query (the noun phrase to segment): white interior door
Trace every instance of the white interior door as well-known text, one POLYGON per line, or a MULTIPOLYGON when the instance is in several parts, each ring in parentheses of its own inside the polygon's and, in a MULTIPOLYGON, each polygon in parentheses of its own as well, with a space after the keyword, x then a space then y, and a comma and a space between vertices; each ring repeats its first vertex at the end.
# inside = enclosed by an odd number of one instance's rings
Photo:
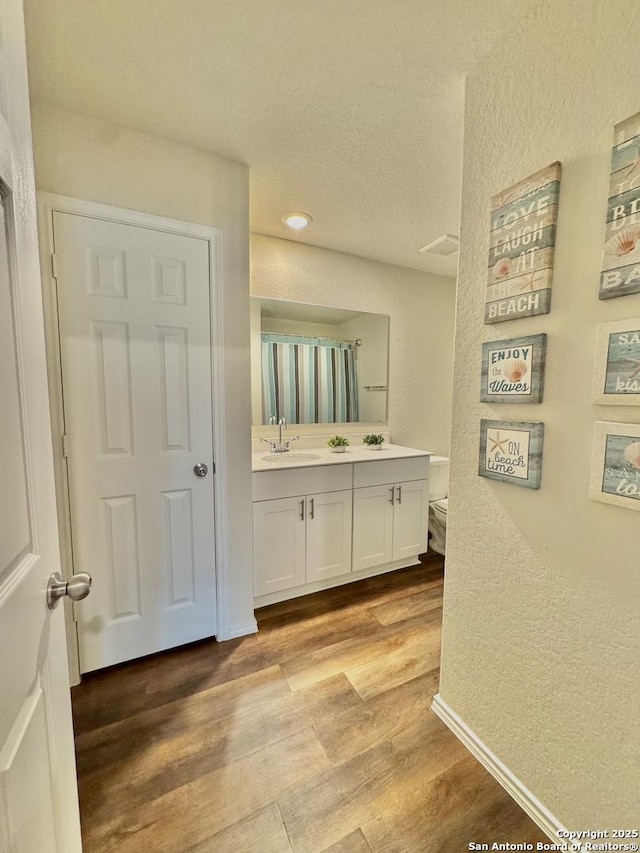
POLYGON ((216 603, 209 266, 209 244, 207 240, 76 213, 55 211, 53 227, 63 381, 74 569, 93 574, 93 593, 78 615, 80 669, 85 672, 216 634, 216 603), (209 473, 201 477, 194 474, 196 465, 205 465, 209 473))
POLYGON ((5 853, 77 853, 81 850, 63 607, 48 611, 45 601, 48 576, 60 569, 40 285, 22 7, 17 0, 4 0, 0 5, 0 40, 3 70, 0 79, 0 354, 0 734, 0 852, 5 853))

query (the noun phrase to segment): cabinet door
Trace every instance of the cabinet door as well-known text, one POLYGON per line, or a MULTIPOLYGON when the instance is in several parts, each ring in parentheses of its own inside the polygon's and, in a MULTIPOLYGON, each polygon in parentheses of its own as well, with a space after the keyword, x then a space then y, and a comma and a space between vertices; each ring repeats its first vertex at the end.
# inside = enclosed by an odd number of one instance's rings
POLYGON ((424 553, 427 548, 428 506, 428 480, 418 480, 397 484, 395 488, 394 522, 393 531, 393 561, 424 553))
POLYGON ((352 512, 352 490, 345 490, 336 492, 310 495, 307 499, 306 581, 312 582, 345 574, 351 572, 352 512))
POLYGON ((305 581, 305 500, 302 496, 275 500, 261 501, 253 504, 254 536, 254 595, 262 595, 302 585, 305 581))
POLYGON ((392 504, 392 485, 385 485, 354 489, 353 536, 353 571, 374 567, 389 562, 393 559, 392 552, 394 508, 392 504))

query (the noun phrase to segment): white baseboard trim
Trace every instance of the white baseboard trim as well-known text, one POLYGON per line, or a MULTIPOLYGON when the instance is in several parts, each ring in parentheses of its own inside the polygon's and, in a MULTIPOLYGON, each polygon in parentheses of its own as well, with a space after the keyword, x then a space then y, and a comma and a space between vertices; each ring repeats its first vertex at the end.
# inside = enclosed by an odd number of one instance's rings
POLYGON ((236 624, 228 626, 224 632, 220 632, 216 635, 216 639, 220 642, 238 638, 252 634, 257 633, 258 627, 255 618, 246 622, 236 624))
MULTIPOLYGON (((449 728, 475 757, 493 776, 538 826, 557 844, 567 840, 566 829, 554 816, 497 757, 464 721, 445 703, 440 694, 436 694, 431 707, 434 712, 449 728)), ((580 849, 577 845, 573 848, 569 845, 569 849, 580 849)))

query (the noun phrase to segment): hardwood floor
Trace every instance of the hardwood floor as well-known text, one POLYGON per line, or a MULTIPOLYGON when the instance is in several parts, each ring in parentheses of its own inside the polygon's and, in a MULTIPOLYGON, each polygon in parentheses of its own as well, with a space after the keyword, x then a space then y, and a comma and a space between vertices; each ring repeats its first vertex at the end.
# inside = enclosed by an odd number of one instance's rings
POLYGON ((443 570, 441 558, 433 554, 421 566, 264 608, 258 612, 259 634, 223 644, 206 641, 89 676, 72 692, 84 847, 86 853, 286 853, 440 853, 468 850, 470 842, 535 842, 548 840, 428 708, 438 685, 443 570))

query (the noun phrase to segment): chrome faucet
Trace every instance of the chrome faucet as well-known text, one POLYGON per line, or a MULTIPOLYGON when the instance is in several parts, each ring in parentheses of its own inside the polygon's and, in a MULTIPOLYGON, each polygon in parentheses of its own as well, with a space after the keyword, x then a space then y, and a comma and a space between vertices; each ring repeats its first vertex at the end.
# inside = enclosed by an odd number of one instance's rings
MULTIPOLYGON (((272 453, 284 453, 290 451, 290 445, 293 441, 298 440, 300 436, 294 436, 283 443, 282 432, 287 429, 287 424, 286 420, 283 416, 278 422, 279 431, 278 442, 274 440, 260 437, 260 440, 269 444, 272 453)), ((269 424, 274 425, 276 421, 275 416, 271 416, 269 424)))

